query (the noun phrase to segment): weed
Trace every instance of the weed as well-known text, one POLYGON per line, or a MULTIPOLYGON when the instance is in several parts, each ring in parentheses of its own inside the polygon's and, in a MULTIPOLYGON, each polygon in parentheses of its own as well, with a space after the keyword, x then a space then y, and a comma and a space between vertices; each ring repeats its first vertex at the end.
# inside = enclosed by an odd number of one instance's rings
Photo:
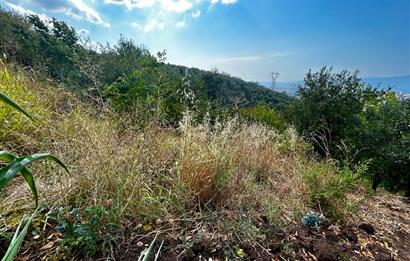
POLYGON ((95 255, 99 249, 104 249, 104 247, 116 242, 115 236, 118 226, 111 221, 114 220, 113 213, 108 211, 101 207, 94 208, 88 208, 82 211, 78 209, 73 209, 69 211, 63 208, 56 209, 47 215, 50 221, 56 222, 56 229, 61 235, 60 245, 64 251, 73 257, 85 256, 90 257, 95 255))
POLYGON ((351 191, 352 188, 358 185, 358 181, 366 167, 364 166, 360 166, 354 170, 352 170, 346 167, 340 170, 334 165, 327 163, 317 163, 312 165, 304 174, 305 177, 309 186, 309 198, 310 202, 317 210, 322 211, 326 217, 337 220, 342 218, 349 208, 346 199, 346 194, 351 191))

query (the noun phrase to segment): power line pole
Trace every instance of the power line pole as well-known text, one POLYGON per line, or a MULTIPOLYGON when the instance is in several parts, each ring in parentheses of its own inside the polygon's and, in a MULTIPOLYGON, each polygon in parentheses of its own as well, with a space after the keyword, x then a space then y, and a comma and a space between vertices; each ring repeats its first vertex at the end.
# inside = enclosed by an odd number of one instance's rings
POLYGON ((273 72, 271 73, 272 79, 272 89, 276 89, 277 82, 276 81, 280 74, 278 73, 280 72, 273 72))

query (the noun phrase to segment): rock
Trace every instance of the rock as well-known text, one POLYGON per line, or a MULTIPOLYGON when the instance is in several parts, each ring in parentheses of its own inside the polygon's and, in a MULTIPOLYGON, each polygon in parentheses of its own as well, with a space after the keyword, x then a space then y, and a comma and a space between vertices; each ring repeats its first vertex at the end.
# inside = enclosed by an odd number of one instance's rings
POLYGON ((371 225, 367 223, 363 223, 359 225, 358 228, 362 229, 364 231, 368 234, 370 235, 374 235, 375 231, 375 230, 372 225, 371 225))

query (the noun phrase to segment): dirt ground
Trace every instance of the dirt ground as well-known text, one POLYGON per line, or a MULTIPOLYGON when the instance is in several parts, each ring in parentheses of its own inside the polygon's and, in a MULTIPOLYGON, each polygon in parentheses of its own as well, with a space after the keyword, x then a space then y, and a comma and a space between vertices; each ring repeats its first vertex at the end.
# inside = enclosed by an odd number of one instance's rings
MULTIPOLYGON (((410 260, 410 202, 404 198, 385 193, 382 193, 368 198, 359 205, 351 219, 341 224, 333 223, 323 218, 319 228, 310 229, 301 222, 284 228, 277 228, 262 217, 259 222, 254 224, 262 233, 262 237, 238 242, 219 232, 215 227, 215 223, 208 221, 198 222, 194 220, 185 226, 180 226, 154 229, 148 233, 142 229, 126 231, 118 245, 109 247, 105 253, 100 253, 101 258, 84 259, 80 257, 76 260, 137 260, 153 240, 157 233, 158 237, 154 246, 153 253, 156 253, 163 241, 161 252, 158 260, 258 260, 310 260, 314 261, 353 260, 374 260, 378 261, 397 260, 410 260)), ((26 242, 20 252, 19 260, 61 260, 54 253, 55 248, 58 247, 56 239, 49 237, 43 242, 26 242)), ((154 254, 152 254, 149 260, 154 260, 154 254)))
MULTIPOLYGON (((310 229, 300 223, 285 230, 278 229, 266 233, 266 237, 263 242, 251 241, 237 245, 226 242, 226 237, 215 232, 211 232, 203 227, 195 233, 201 234, 202 241, 192 242, 190 249, 186 248, 187 242, 178 238, 166 237, 159 260, 296 260, 330 261, 337 260, 374 260, 378 261, 397 260, 410 260, 410 202, 401 197, 386 194, 370 197, 358 208, 354 217, 343 224, 333 224, 327 220, 323 220, 321 226, 316 229, 310 229), (226 257, 228 252, 236 253, 236 256, 226 257)), ((132 260, 138 257, 150 240, 145 243, 128 241, 119 252, 118 260, 132 260), (134 247, 139 244, 139 248, 134 247)), ((266 229, 270 224, 262 224, 266 229)), ((196 234, 191 238, 199 238, 196 234)), ((158 249, 159 242, 155 247, 158 249)))

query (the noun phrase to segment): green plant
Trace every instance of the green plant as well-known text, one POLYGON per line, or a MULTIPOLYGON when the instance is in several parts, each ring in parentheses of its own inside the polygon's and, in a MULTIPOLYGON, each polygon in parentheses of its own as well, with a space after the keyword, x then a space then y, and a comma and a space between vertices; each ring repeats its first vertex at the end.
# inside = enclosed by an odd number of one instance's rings
POLYGON ((68 209, 60 208, 48 214, 49 219, 53 220, 57 223, 56 228, 61 235, 62 239, 60 244, 67 253, 73 257, 85 256, 90 257, 95 255, 98 250, 106 245, 109 245, 115 242, 115 234, 117 229, 117 225, 113 223, 115 215, 112 211, 108 211, 102 207, 95 207, 91 208, 88 208, 82 211, 78 209, 73 209, 70 211, 66 211, 68 209))
POLYGON ((345 213, 347 204, 346 195, 353 187, 357 185, 360 177, 366 169, 364 165, 352 170, 346 167, 340 170, 332 164, 328 163, 316 163, 311 166, 303 175, 309 187, 308 191, 309 201, 312 206, 323 213, 327 217, 333 219, 341 219, 345 213))
POLYGON ((33 213, 29 218, 21 220, 15 232, 13 237, 5 254, 1 260, 2 261, 13 261, 15 256, 16 256, 23 242, 25 236, 31 223, 37 212, 37 210, 33 212, 33 213), (21 226, 25 223, 25 224, 22 230, 20 231, 21 226))
POLYGON ((286 128, 286 126, 282 117, 272 106, 269 106, 265 104, 259 104, 255 106, 248 108, 243 108, 239 109, 239 113, 242 117, 251 122, 256 122, 260 123, 265 124, 270 127, 272 127, 280 131, 284 131, 286 128))
POLYGON ((320 224, 320 218, 317 214, 313 213, 310 213, 303 217, 303 222, 307 227, 312 228, 318 228, 320 224))
MULTIPOLYGON (((5 151, 0 151, 0 160, 9 163, 5 166, 0 168, 0 190, 4 188, 10 180, 11 180, 19 173, 21 173, 32 192, 34 197, 36 209, 28 220, 22 220, 19 225, 3 258, 2 261, 6 261, 13 260, 20 248, 29 226, 37 211, 38 205, 38 195, 34 180, 32 173, 28 170, 27 166, 35 161, 43 159, 50 159, 56 162, 64 168, 68 172, 67 167, 56 157, 50 154, 51 153, 35 154, 24 157, 20 157, 12 153, 5 151), (20 232, 20 228, 25 221, 26 223, 20 232)), ((1 101, 15 108, 31 119, 33 119, 24 109, 7 96, 0 92, 0 101, 1 101)))
MULTIPOLYGON (((156 240, 158 235, 156 235, 154 239, 152 241, 147 249, 143 251, 138 259, 138 261, 148 261, 149 259, 149 258, 153 252, 154 248, 154 244, 156 240)), ((158 249, 156 255, 155 253, 154 261, 157 261, 160 255, 161 251, 164 241, 162 241, 158 249)))
POLYGON ((37 209, 38 205, 38 195, 33 175, 27 167, 30 164, 35 161, 43 159, 48 159, 52 160, 56 162, 61 166, 68 172, 69 172, 67 168, 58 158, 53 155, 49 153, 35 154, 28 156, 20 157, 12 153, 5 151, 0 151, 0 160, 5 161, 9 164, 4 167, 0 168, 0 190, 4 188, 10 180, 14 178, 20 172, 24 178, 26 182, 29 186, 33 194, 36 206, 37 209))
POLYGON ((0 93, 0 101, 1 101, 10 106, 14 108, 19 111, 32 120, 33 120, 32 116, 23 108, 16 103, 10 98, 1 92, 0 93))

